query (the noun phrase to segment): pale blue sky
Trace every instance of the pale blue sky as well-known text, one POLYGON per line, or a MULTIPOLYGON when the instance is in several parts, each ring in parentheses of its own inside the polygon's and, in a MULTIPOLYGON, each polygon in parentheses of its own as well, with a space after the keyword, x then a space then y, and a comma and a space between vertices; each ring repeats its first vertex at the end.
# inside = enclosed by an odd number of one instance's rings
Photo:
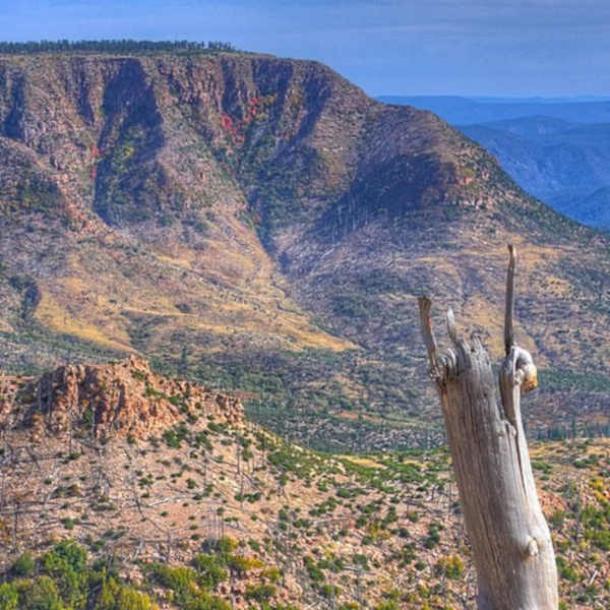
POLYGON ((0 0, 0 38, 6 40, 112 38, 223 40, 245 49, 324 61, 374 95, 395 94, 536 95, 610 95, 610 0, 293 0, 11 0, 0 0))

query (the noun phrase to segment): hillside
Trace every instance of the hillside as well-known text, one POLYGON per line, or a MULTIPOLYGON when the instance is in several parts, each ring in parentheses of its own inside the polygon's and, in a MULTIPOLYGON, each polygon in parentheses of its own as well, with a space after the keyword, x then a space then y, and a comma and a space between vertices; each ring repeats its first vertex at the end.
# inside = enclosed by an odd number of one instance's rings
POLYGON ((604 191, 610 184, 610 175, 608 171, 610 104, 609 100, 557 99, 463 98, 451 96, 381 96, 380 100, 434 111, 466 135, 484 147, 496 157, 504 170, 527 192, 543 201, 561 213, 586 225, 605 230, 610 228, 608 217, 609 212, 604 191))
MULTIPOLYGON (((140 609, 225 610, 232 608, 296 609, 305 607, 390 610, 401 608, 473 608, 476 583, 446 453, 442 450, 331 457, 292 445, 247 420, 238 399, 188 382, 160 377, 142 359, 132 358, 111 364, 61 367, 38 378, 4 377, 0 389, 1 454, 0 537, 3 546, 0 597, 6 608, 140 609)), ((608 563, 603 559, 610 547, 609 495, 602 482, 608 475, 608 442, 574 441, 534 446, 533 459, 542 502, 551 525, 558 556, 563 607, 575 610, 606 607, 610 600, 608 563)))
POLYGON ((582 222, 586 224, 599 226, 606 229, 610 230, 610 186, 604 186, 591 193, 578 203, 578 208, 579 212, 582 216, 582 222))
POLYGON ((426 379, 414 297, 423 290, 452 307, 471 328, 481 330, 496 356, 499 352, 506 242, 514 242, 521 254, 518 310, 519 340, 533 351, 542 370, 543 389, 530 407, 531 432, 607 427, 608 401, 610 240, 574 224, 522 194, 486 152, 430 113, 376 102, 322 64, 250 54, 149 52, 131 55, 82 53, 13 54, 0 57, 0 353, 4 370, 28 373, 69 362, 98 361, 130 353, 146 354, 157 370, 182 374, 217 388, 240 389, 252 416, 281 433, 315 447, 335 449, 423 446, 441 440, 438 412, 426 379))
POLYGON ((576 123, 560 122, 543 117, 519 119, 480 124, 459 126, 461 131, 482 145, 498 158, 503 167, 525 190, 551 205, 559 211, 579 221, 601 229, 609 229, 609 211, 604 193, 610 184, 610 173, 607 168, 610 155, 610 126, 606 124, 580 125, 576 123))

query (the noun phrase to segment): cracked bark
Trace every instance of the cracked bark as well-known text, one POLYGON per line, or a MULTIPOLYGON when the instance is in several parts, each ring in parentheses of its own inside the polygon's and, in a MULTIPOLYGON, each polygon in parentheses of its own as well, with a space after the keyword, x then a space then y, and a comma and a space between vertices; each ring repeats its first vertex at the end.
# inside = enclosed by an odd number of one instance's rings
POLYGON ((448 334, 454 347, 439 355, 430 317, 431 301, 426 297, 419 298, 421 328, 429 359, 431 375, 439 394, 466 527, 471 542, 478 583, 478 610, 556 610, 558 606, 557 574, 550 533, 538 500, 521 415, 520 396, 537 386, 536 368, 530 353, 515 344, 513 328, 515 257, 514 247, 509 246, 509 263, 507 280, 504 331, 505 356, 499 370, 499 395, 489 356, 478 338, 474 337, 468 342, 458 334, 452 310, 447 313, 448 334))

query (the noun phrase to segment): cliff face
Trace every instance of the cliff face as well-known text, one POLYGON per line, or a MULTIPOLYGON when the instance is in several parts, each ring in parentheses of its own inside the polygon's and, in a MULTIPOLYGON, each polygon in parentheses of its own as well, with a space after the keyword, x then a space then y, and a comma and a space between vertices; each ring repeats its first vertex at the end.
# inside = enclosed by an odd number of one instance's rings
MULTIPOLYGON (((518 191, 486 153, 428 112, 377 103, 326 67, 316 63, 245 54, 178 55, 158 54, 131 56, 61 54, 0 57, 0 288, 2 359, 11 368, 36 367, 136 351, 155 357, 158 365, 175 368, 183 345, 189 345, 188 374, 219 384, 230 384, 255 392, 262 402, 285 410, 261 411, 261 418, 303 436, 311 427, 298 428, 303 414, 319 408, 349 428, 353 410, 418 414, 426 403, 413 296, 424 290, 458 310, 460 319, 488 333, 487 340, 499 352, 506 242, 514 242, 522 254, 519 310, 521 341, 535 352, 543 369, 553 367, 551 381, 567 369, 582 393, 570 396, 570 405, 603 403, 607 385, 610 250, 607 238, 570 223, 518 191)), ((542 410, 535 416, 548 425, 548 415, 542 410)), ((335 425, 318 433, 333 437, 335 425)))

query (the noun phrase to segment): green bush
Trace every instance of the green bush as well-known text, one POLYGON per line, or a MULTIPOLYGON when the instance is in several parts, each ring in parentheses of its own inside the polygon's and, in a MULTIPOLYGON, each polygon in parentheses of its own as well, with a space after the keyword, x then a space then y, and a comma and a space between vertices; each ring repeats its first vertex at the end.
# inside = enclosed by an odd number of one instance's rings
POLYGON ((34 559, 31 554, 26 552, 19 557, 15 562, 12 567, 12 572, 15 576, 20 577, 28 577, 33 575, 36 568, 36 564, 34 559))
POLYGON ((250 600, 254 600, 262 603, 268 601, 276 593, 276 589, 274 585, 261 583, 263 584, 251 585, 247 586, 245 595, 246 599, 250 600))
POLYGON ((440 531, 441 527, 435 523, 431 523, 428 528, 428 534, 424 541, 424 546, 428 549, 432 549, 436 547, 440 541, 440 531))
POLYGON ((460 557, 456 555, 452 555, 440 559, 436 565, 435 569, 438 574, 442 574, 451 579, 458 579, 462 576, 464 569, 464 564, 460 557))
POLYGON ((121 584, 113 578, 109 578, 103 582, 99 597, 94 607, 94 610, 157 610, 158 606, 152 601, 148 595, 135 589, 130 586, 121 584))
MULTIPOLYGON (((0 610, 160 610, 156 600, 146 592, 122 581, 116 573, 116 567, 101 559, 89 566, 86 551, 72 540, 59 543, 38 559, 26 554, 21 556, 3 576, 11 581, 0 585, 0 610), (33 578, 38 569, 42 575, 33 578)), ((225 538, 216 543, 217 555, 199 554, 193 562, 195 568, 155 564, 144 566, 144 574, 148 576, 148 586, 155 583, 169 590, 172 603, 181 610, 231 610, 229 603, 207 591, 228 578, 228 567, 234 564, 236 571, 246 572, 250 567, 263 567, 259 559, 236 556, 231 553, 239 546, 233 539, 225 538)), ((265 600, 270 589, 266 587, 252 592, 252 599, 265 600)), ((266 586, 272 574, 264 576, 266 586)))
POLYGON ((375 610, 398 610, 401 608, 400 607, 396 601, 392 600, 381 601, 376 607, 375 605, 375 610))
POLYGON ((560 578, 568 581, 569 582, 575 583, 580 580, 580 576, 577 570, 572 566, 562 557, 558 556, 556 559, 556 562, 560 578))
POLYGON ((57 585, 49 576, 43 575, 30 583, 29 586, 23 588, 23 593, 22 602, 19 606, 19 610, 69 610, 63 603, 57 585))
POLYGON ((87 554, 85 550, 77 544, 71 541, 63 541, 52 547, 54 548, 43 556, 41 562, 43 572, 52 578, 52 583, 58 587, 62 598, 69 608, 80 608, 85 606, 87 598, 88 586, 88 573, 86 569, 87 554))
POLYGON ((202 553, 196 556, 193 562, 195 568, 199 576, 198 580, 199 584, 207 589, 214 589, 219 583, 227 580, 228 576, 228 572, 223 561, 217 557, 209 554, 202 553))
POLYGON ((183 607, 183 610, 232 610, 231 605, 219 597, 205 592, 202 592, 188 600, 183 607))
POLYGON ((310 578, 313 582, 320 583, 325 581, 325 576, 321 568, 318 566, 313 558, 307 555, 304 559, 305 566, 310 578))
POLYGON ((16 588, 13 583, 2 583, 0 586, 0 610, 18 610, 19 595, 16 588))
POLYGON ((219 552, 223 555, 229 555, 237 549, 239 545, 238 541, 233 538, 226 536, 224 536, 217 541, 217 547, 219 552))
POLYGON ((174 567, 165 565, 155 564, 153 567, 153 572, 156 579, 161 586, 170 589, 178 594, 179 598, 184 599, 188 597, 196 588, 197 576, 196 572, 192 569, 188 567, 178 566, 174 567))
POLYGON ((262 562, 254 557, 248 557, 240 555, 232 555, 226 558, 227 565, 232 572, 234 572, 241 577, 245 576, 250 570, 260 568, 263 566, 262 562))
POLYGON ((339 588, 335 585, 329 583, 325 583, 320 586, 319 591, 322 596, 328 599, 332 599, 337 597, 341 592, 339 588))

